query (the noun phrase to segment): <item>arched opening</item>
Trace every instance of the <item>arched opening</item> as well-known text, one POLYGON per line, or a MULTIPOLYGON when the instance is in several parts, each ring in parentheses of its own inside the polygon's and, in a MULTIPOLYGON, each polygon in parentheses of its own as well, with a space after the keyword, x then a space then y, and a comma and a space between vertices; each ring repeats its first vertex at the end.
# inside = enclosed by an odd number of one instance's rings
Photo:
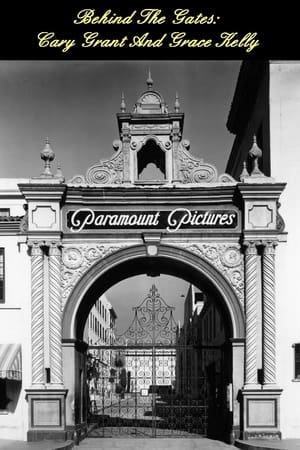
MULTIPOLYGON (((244 336, 244 320, 241 306, 232 288, 225 278, 208 262, 184 250, 169 246, 160 246, 158 256, 148 257, 145 246, 137 246, 121 250, 96 263, 82 278, 75 287, 66 305, 63 320, 63 338, 65 353, 65 377, 71 381, 71 385, 67 386, 71 392, 71 398, 75 398, 75 421, 84 422, 80 413, 76 411, 82 411, 80 388, 79 375, 84 369, 84 354, 86 347, 83 341, 85 324, 92 307, 96 302, 107 290, 121 281, 142 274, 147 274, 153 277, 163 274, 178 277, 199 288, 211 300, 210 305, 218 311, 224 325, 224 342, 222 342, 223 376, 221 381, 216 378, 216 368, 213 361, 207 369, 207 377, 209 377, 210 392, 209 417, 209 436, 228 440, 239 415, 238 411, 237 392, 242 386, 241 369, 236 377, 233 370, 233 360, 238 358, 234 355, 233 342, 242 340, 244 336), (72 343, 79 354, 74 356, 73 370, 68 363, 72 357, 69 350, 72 343), (218 401, 222 401, 222 411, 214 405, 218 401), (223 425, 223 430, 220 424, 220 419, 223 425), (218 434, 221 429, 222 433, 218 434)), ((241 354, 238 360, 243 364, 241 354)), ((68 416, 68 398, 67 400, 67 418, 68 416)))
POLYGON ((166 168, 165 153, 159 146, 154 139, 149 139, 137 153, 137 174, 138 180, 143 181, 161 181, 166 179, 166 168))

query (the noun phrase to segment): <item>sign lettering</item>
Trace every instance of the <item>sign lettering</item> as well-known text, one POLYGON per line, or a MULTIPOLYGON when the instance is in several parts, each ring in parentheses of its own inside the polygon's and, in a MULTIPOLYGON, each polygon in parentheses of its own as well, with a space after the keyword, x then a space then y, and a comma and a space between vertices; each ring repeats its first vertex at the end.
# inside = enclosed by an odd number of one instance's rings
POLYGON ((190 210, 186 208, 179 208, 169 211, 108 211, 100 211, 87 208, 83 208, 76 210, 67 212, 67 228, 72 232, 77 232, 99 230, 115 229, 119 230, 124 229, 165 229, 167 232, 172 233, 184 229, 222 229, 227 228, 232 229, 237 226, 237 212, 230 210, 190 210))

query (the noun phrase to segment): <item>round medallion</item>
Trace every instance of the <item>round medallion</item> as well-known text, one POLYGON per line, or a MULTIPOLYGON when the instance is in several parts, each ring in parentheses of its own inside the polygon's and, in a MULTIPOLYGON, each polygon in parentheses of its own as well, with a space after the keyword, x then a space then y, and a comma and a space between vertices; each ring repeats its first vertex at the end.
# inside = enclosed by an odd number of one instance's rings
POLYGON ((80 267, 83 261, 83 257, 81 251, 77 248, 65 248, 62 255, 63 264, 68 268, 72 269, 76 269, 80 267))
POLYGON ((221 258, 224 265, 228 267, 235 267, 239 265, 241 261, 241 255, 237 248, 233 247, 229 247, 224 253, 221 258))

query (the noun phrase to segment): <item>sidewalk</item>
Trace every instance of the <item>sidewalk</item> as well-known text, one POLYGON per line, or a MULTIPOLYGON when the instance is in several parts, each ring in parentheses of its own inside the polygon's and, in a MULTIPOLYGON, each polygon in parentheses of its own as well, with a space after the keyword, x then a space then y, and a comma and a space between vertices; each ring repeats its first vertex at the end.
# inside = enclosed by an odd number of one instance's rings
POLYGON ((248 441, 236 440, 234 445, 242 450, 280 450, 278 449, 285 450, 300 450, 300 439, 284 439, 280 440, 246 440, 248 441))
MULTIPOLYGON (((0 450, 69 450, 82 447, 83 448, 89 447, 91 441, 94 445, 90 448, 98 448, 99 444, 99 439, 87 439, 81 442, 80 447, 75 447, 73 441, 52 441, 30 442, 7 440, 0 439, 0 450)), ((165 449, 171 446, 165 444, 171 444, 172 450, 181 450, 185 447, 189 447, 208 450, 208 449, 217 447, 222 448, 232 448, 232 447, 218 441, 212 441, 205 439, 196 440, 195 439, 181 439, 142 439, 138 439, 139 444, 143 441, 150 444, 152 449, 165 449), (184 446, 182 443, 186 441, 184 446)), ((265 440, 235 441, 235 447, 245 450, 300 450, 300 439, 284 439, 276 441, 265 440)), ((124 450, 124 443, 131 447, 135 440, 133 439, 102 439, 102 445, 105 441, 105 447, 110 450, 112 447, 119 450, 121 442, 124 450)))
POLYGON ((29 442, 0 439, 0 450, 71 450, 74 446, 73 441, 51 441, 29 442))

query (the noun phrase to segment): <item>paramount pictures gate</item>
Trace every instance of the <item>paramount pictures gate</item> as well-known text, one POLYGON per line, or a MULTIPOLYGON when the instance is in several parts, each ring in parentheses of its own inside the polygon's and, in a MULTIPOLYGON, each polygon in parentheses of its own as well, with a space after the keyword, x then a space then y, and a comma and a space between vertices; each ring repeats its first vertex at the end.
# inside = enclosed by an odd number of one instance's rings
POLYGON ((174 319, 173 314, 174 307, 168 306, 153 285, 148 295, 138 307, 134 307, 134 317, 130 326, 122 335, 116 336, 115 343, 111 346, 90 346, 90 366, 98 373, 95 389, 90 406, 91 421, 98 424, 89 434, 90 437, 196 437, 207 435, 207 388, 206 377, 191 373, 188 369, 189 365, 185 363, 185 371, 182 370, 182 357, 186 362, 194 357, 195 348, 187 343, 187 339, 180 339, 179 328, 174 319), (198 385, 198 396, 195 400, 194 385, 198 385), (100 361, 107 361, 106 367, 100 366, 100 361))
MULTIPOLYGON (((280 399, 282 391, 276 380, 277 361, 276 356, 276 247, 281 245, 284 223, 278 210, 280 197, 285 185, 260 172, 259 163, 262 152, 254 139, 239 179, 235 180, 228 174, 219 174, 215 167, 192 155, 189 141, 182 138, 184 117, 176 97, 173 112, 169 110, 161 94, 153 88, 153 81, 149 76, 146 89, 139 97, 131 113, 127 111, 124 100, 117 115, 119 140, 113 142, 114 153, 110 159, 100 161, 87 169, 86 175, 76 175, 67 182, 59 171, 54 175, 50 169, 54 154, 48 141, 40 155, 46 164, 42 174, 18 185, 27 203, 27 211, 22 221, 22 236, 31 259, 31 367, 26 390, 28 405, 28 440, 67 438, 79 440, 86 436, 88 425, 85 404, 84 378, 87 345, 84 341, 84 327, 91 308, 102 294, 122 280, 141 274, 155 276, 162 274, 178 277, 208 292, 224 312, 228 333, 228 378, 221 387, 228 390, 229 399, 227 440, 231 442, 238 438, 280 437, 280 399), (151 163, 159 170, 161 177, 149 173, 142 177, 143 172, 151 163)), ((175 340, 175 332, 150 302, 150 307, 135 310, 136 317, 147 311, 148 322, 134 321, 146 335, 136 340, 128 335, 128 341, 116 341, 112 348, 98 348, 114 360, 119 354, 123 365, 110 365, 115 371, 102 374, 103 393, 97 401, 98 432, 111 433, 121 426, 137 434, 143 429, 155 436, 165 430, 170 434, 204 434, 206 424, 205 403, 194 404, 180 386, 188 391, 194 376, 178 371, 178 359, 190 357, 194 345, 189 341, 175 340), (157 367, 160 361, 169 362, 173 369, 167 383, 162 382, 157 367), (110 385, 121 386, 108 397, 107 390, 110 385), (162 336, 161 330, 171 334, 162 336)), ((214 420, 212 431, 218 431, 221 421, 214 420)), ((205 391, 205 383, 200 379, 194 384, 205 391)))

